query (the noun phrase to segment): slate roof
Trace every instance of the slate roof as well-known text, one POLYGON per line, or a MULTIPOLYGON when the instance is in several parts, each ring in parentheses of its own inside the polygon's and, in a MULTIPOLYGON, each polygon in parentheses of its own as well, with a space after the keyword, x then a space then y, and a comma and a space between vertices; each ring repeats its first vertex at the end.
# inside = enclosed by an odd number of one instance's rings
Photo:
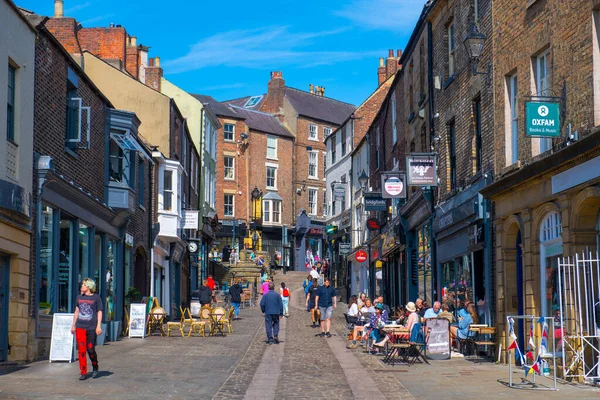
POLYGON ((236 114, 228 105, 219 102, 212 97, 207 95, 191 94, 196 99, 203 103, 207 103, 211 106, 212 110, 216 115, 221 116, 241 119, 241 117, 236 114))
POLYGON ((300 115, 311 118, 332 123, 338 125, 342 124, 356 109, 354 105, 329 98, 320 96, 285 86, 285 96, 298 113, 300 115))
POLYGON ((238 118, 243 118, 250 129, 279 136, 294 138, 291 133, 276 117, 271 114, 261 112, 237 106, 231 105, 231 109, 235 112, 238 118))

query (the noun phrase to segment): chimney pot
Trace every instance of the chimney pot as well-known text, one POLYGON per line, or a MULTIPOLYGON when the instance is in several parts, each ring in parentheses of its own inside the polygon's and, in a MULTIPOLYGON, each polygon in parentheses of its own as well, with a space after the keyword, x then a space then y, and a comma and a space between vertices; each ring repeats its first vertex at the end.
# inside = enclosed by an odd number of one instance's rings
POLYGON ((282 79, 282 72, 280 71, 272 71, 271 74, 271 79, 282 79))
POLYGON ((131 47, 135 47, 137 44, 137 37, 133 36, 131 36, 130 39, 130 45, 131 47))
POLYGON ((314 86, 313 84, 309 84, 309 92, 312 94, 314 94, 314 86))
POLYGON ((154 60, 153 58, 149 58, 149 66, 154 66, 154 60))
POLYGON ((155 65, 156 67, 160 67, 160 57, 155 57, 155 65))
POLYGON ((54 0, 54 17, 56 18, 60 18, 64 17, 64 0, 54 0))
POLYGON ((389 53, 388 58, 392 58, 394 57, 394 53, 393 49, 389 49, 389 53))
POLYGON ((384 67, 385 66, 384 62, 384 58, 382 57, 380 58, 379 59, 379 65, 380 67, 384 67))
POLYGON ((112 28, 114 28, 114 23, 110 23, 109 27, 112 28))
POLYGON ((321 86, 321 97, 324 97, 325 89, 324 85, 322 88, 321 86))
POLYGON ((397 52, 397 58, 401 58, 402 54, 402 50, 398 49, 397 52))

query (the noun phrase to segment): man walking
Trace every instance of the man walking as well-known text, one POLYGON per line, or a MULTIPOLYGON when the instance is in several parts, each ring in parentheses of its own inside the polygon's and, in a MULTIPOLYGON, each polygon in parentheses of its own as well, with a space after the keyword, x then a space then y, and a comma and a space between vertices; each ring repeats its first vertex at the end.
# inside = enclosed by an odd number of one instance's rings
POLYGON ((315 302, 315 310, 318 306, 321 316, 321 333, 315 336, 318 336, 330 338, 331 336, 330 332, 331 322, 331 318, 333 313, 333 309, 337 307, 337 300, 335 290, 330 284, 329 278, 325 278, 323 286, 319 286, 315 302))
POLYGON ((274 283, 269 281, 269 290, 263 296, 260 303, 260 307, 265 317, 265 326, 268 344, 279 343, 278 335, 279 331, 279 321, 283 316, 283 304, 281 296, 276 292, 274 290, 274 283))
POLYGON ((92 377, 95 378, 98 374, 98 360, 95 348, 97 336, 102 333, 101 326, 103 307, 102 301, 99 295, 95 293, 96 288, 96 284, 90 277, 83 280, 80 291, 81 293, 76 300, 76 306, 71 329, 71 333, 75 333, 78 350, 78 355, 80 370, 80 375, 79 380, 83 380, 87 379, 87 355, 89 355, 93 368, 92 377))
POLYGON ((234 283, 229 289, 229 293, 231 297, 231 303, 234 309, 235 315, 235 319, 239 318, 239 312, 241 301, 241 295, 243 291, 243 289, 239 283, 237 278, 234 279, 234 283))

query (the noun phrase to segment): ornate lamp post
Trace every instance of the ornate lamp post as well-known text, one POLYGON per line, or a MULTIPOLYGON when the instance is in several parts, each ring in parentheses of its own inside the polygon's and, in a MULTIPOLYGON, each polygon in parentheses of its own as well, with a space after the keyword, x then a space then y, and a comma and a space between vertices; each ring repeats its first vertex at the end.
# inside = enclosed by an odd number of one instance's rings
POLYGON ((259 237, 257 233, 257 206, 260 198, 262 198, 263 192, 256 187, 251 191, 251 196, 253 204, 253 216, 254 232, 252 236, 252 244, 253 250, 256 250, 257 245, 259 237))
POLYGON ((488 62, 486 71, 478 71, 477 68, 480 58, 483 52, 483 48, 487 37, 482 33, 478 29, 477 25, 473 24, 469 33, 465 38, 463 42, 470 59, 473 64, 473 75, 485 75, 489 76, 491 71, 491 63, 488 62))

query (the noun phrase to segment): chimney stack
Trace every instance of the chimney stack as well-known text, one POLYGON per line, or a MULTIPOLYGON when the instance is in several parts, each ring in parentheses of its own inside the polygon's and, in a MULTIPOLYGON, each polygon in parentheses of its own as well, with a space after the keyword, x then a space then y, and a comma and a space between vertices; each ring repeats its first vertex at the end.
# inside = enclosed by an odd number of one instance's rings
POLYGON ((385 80, 389 79, 392 76, 398 71, 398 62, 399 58, 394 57, 394 50, 390 48, 388 58, 386 59, 385 72, 385 80))
POLYGON ((382 56, 380 59, 379 57, 378 77, 378 86, 380 86, 386 79, 386 71, 384 59, 382 56))
POLYGON ((64 0, 54 0, 54 17, 56 18, 60 18, 64 17, 64 0))
POLYGON ((399 49, 397 51, 397 58, 400 59, 402 55, 402 51, 403 50, 399 49))
POLYGON ((281 71, 272 71, 270 76, 271 78, 268 84, 268 92, 260 111, 262 111, 273 114, 281 118, 285 95, 285 83, 281 71))
POLYGON ((154 64, 156 67, 160 67, 160 57, 155 57, 155 61, 154 64))
POLYGON ((313 84, 309 84, 309 92, 312 94, 314 94, 314 86, 313 84))
POLYGON ((135 36, 131 36, 130 39, 130 46, 133 47, 137 46, 137 37, 135 36))

